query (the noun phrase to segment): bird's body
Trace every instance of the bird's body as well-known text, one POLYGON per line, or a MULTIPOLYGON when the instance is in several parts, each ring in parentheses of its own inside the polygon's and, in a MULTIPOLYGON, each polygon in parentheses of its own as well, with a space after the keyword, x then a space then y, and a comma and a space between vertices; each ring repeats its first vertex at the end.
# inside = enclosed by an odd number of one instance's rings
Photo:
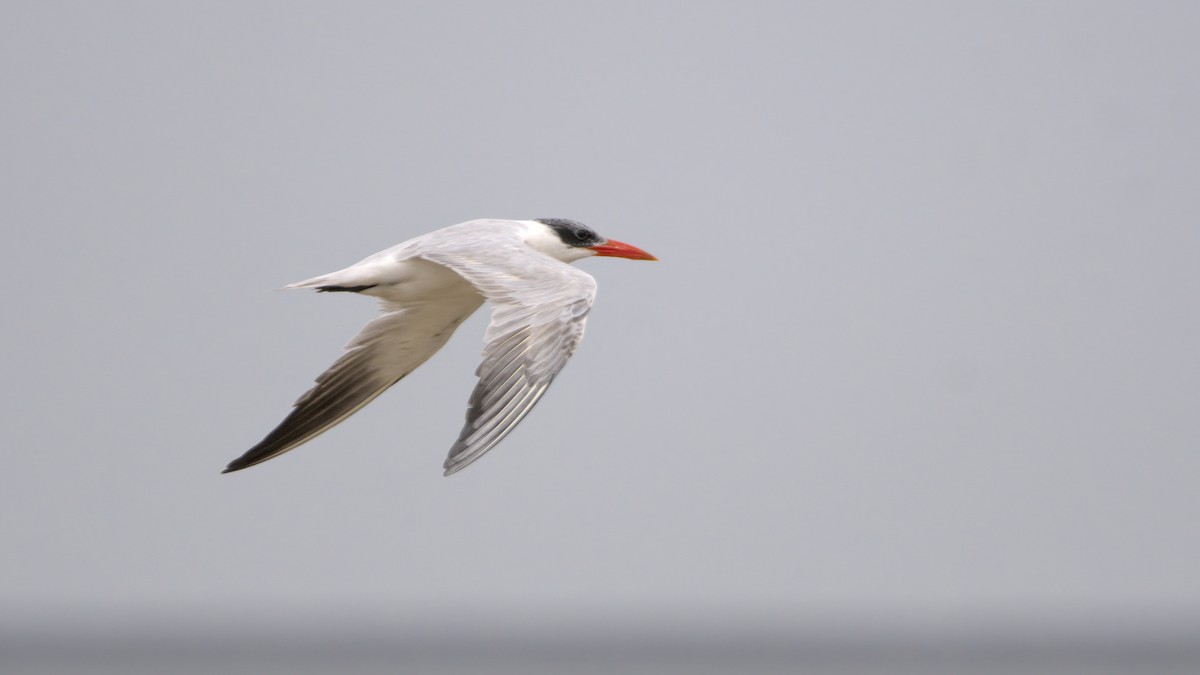
POLYGON ((226 472, 239 470, 275 457, 313 438, 348 417, 431 357, 485 300, 496 305, 485 338, 484 358, 477 371, 480 380, 470 398, 466 423, 444 466, 447 475, 464 468, 504 438, 538 401, 580 341, 597 286, 591 276, 570 266, 571 262, 594 255, 653 260, 652 256, 632 246, 601 238, 583 224, 561 219, 519 220, 474 220, 431 232, 375 254, 347 268, 287 286, 329 292, 350 292, 377 297, 384 315, 368 323, 347 347, 346 353, 316 379, 316 385, 297 400, 291 413, 262 441, 228 466, 226 472))

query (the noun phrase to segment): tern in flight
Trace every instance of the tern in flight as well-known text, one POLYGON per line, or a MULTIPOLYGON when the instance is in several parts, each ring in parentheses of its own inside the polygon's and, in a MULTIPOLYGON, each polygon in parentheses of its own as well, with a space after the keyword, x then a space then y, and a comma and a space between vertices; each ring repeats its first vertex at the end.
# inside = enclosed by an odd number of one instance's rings
POLYGON ((532 409, 580 343, 597 288, 594 278, 568 264, 590 256, 621 257, 636 260, 657 260, 652 255, 634 246, 602 237, 582 223, 564 219, 516 220, 483 219, 470 221, 431 232, 375 254, 345 269, 289 285, 285 288, 312 288, 319 292, 349 292, 378 298, 383 315, 368 323, 346 348, 346 352, 316 379, 316 385, 300 397, 287 417, 257 444, 227 466, 225 474, 267 461, 312 439, 349 417, 430 358, 485 300, 494 305, 476 385, 469 400, 465 423, 444 464, 445 476, 462 470, 500 442, 532 409))

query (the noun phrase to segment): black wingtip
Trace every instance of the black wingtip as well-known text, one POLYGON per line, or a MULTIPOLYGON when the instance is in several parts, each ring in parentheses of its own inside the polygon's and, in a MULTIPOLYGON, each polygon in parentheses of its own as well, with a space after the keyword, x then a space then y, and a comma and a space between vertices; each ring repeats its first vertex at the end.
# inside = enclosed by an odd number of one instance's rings
POLYGON ((228 464, 221 472, 222 475, 242 470, 254 465, 257 462, 247 462, 242 460, 245 458, 238 458, 228 464))
POLYGON ((375 287, 378 284, 370 284, 372 285, 350 286, 340 286, 334 285, 320 286, 316 287, 316 292, 361 292, 375 287))

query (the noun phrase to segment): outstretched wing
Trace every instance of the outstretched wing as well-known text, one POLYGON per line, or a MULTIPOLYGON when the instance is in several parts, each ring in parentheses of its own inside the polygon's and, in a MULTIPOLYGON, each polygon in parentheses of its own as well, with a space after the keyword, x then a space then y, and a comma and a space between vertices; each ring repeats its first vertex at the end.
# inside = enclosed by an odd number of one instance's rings
POLYGON ((444 345, 458 325, 482 304, 482 295, 467 294, 460 297, 401 305, 386 303, 384 315, 368 323, 347 347, 346 353, 316 379, 316 385, 298 399, 289 415, 259 443, 228 465, 224 473, 240 470, 275 457, 312 439, 353 414, 428 359, 444 345))
POLYGON ((596 294, 595 280, 587 274, 522 245, 504 249, 502 255, 480 260, 478 256, 445 251, 423 252, 421 257, 448 267, 466 279, 495 306, 485 337, 486 346, 477 373, 479 380, 470 398, 466 422, 444 465, 446 476, 465 468, 501 441, 533 408, 581 341, 587 316, 596 294))

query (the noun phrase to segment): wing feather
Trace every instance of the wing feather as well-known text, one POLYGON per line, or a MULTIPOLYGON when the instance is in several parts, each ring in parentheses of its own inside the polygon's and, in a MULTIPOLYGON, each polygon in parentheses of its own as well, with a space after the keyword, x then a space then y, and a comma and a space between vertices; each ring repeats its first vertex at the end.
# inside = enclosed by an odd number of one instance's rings
POLYGON ((360 409, 408 374, 443 346, 458 325, 479 307, 484 299, 476 294, 457 298, 385 308, 385 314, 368 323, 348 345, 346 353, 316 379, 316 384, 296 401, 292 410, 282 422, 256 445, 228 465, 224 473, 236 471, 265 461, 303 444, 331 428, 360 409))
POLYGON ((495 307, 485 337, 486 346, 477 373, 479 380, 469 399, 465 423, 443 466, 447 476, 468 466, 505 438, 539 401, 581 341, 587 316, 595 296, 596 284, 590 275, 523 246, 505 248, 502 256, 483 259, 478 255, 456 255, 451 249, 423 252, 422 257, 452 269, 473 284, 495 307))

